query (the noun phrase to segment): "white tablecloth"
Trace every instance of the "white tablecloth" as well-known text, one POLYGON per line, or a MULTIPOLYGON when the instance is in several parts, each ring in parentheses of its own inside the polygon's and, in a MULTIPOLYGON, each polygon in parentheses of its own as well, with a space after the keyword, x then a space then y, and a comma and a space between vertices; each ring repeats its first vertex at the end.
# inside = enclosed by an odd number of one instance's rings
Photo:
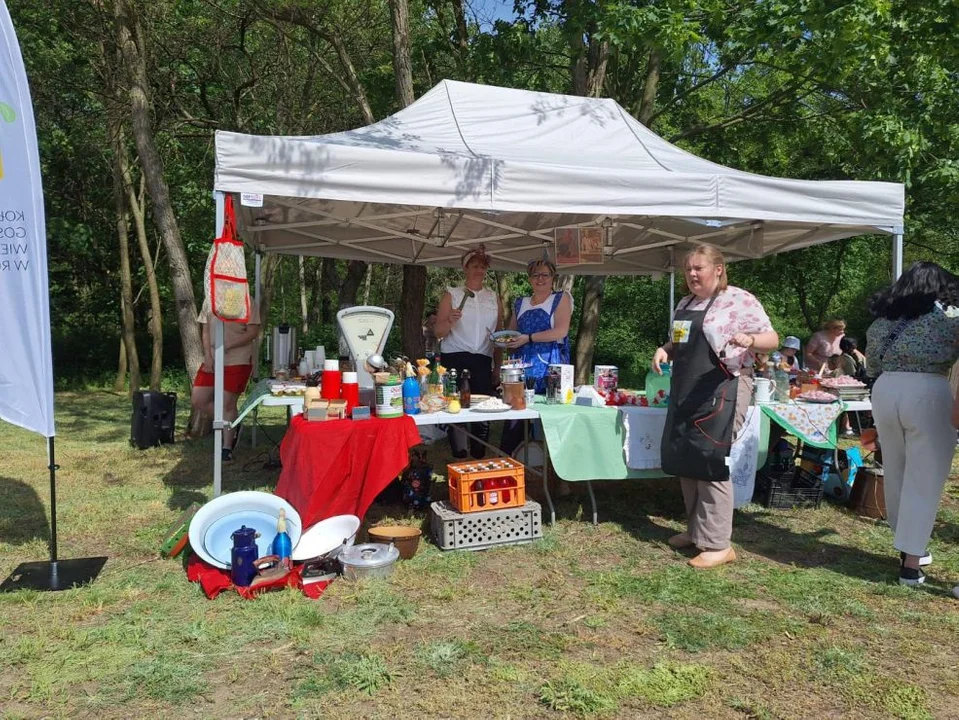
MULTIPOLYGON (((624 451, 627 468, 647 470, 659 469, 661 465, 660 447, 666 419, 666 409, 628 406, 620 408, 625 429, 624 451)), ((751 501, 757 469, 760 438, 760 410, 751 405, 747 411, 743 427, 732 447, 730 455, 730 478, 734 485, 736 508, 751 501)))

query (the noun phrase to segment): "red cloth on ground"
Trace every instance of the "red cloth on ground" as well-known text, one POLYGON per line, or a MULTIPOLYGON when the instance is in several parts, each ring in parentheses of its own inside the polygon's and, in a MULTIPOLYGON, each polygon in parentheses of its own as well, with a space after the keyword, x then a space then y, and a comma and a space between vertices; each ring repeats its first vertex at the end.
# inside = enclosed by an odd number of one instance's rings
POLYGON ((319 521, 336 515, 351 514, 362 519, 373 500, 409 463, 408 450, 422 442, 412 417, 389 419, 308 421, 299 415, 293 417, 280 446, 282 468, 275 494, 289 501, 300 515, 304 529, 319 521))
POLYGON ((187 564, 187 576, 189 581, 199 583, 204 593, 209 599, 213 599, 226 590, 233 589, 245 599, 252 599, 261 593, 276 588, 287 586, 302 589, 303 593, 312 599, 319 599, 330 582, 317 582, 304 585, 301 576, 303 565, 297 565, 285 576, 273 582, 260 585, 255 588, 233 586, 229 570, 218 568, 207 563, 192 553, 187 564))

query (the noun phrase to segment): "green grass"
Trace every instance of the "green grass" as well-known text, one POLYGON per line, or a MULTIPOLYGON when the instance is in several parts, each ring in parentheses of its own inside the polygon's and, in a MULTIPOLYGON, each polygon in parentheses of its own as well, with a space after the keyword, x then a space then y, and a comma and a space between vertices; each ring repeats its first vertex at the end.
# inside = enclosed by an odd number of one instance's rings
MULTIPOLYGON (((585 487, 558 501, 559 523, 535 544, 477 552, 441 552, 425 538, 415 559, 401 563, 390 579, 353 584, 337 580, 317 602, 285 589, 248 602, 229 592, 210 602, 186 578, 181 562, 156 556, 161 537, 186 505, 212 496, 210 440, 186 441, 144 452, 129 449, 129 402, 107 391, 57 394, 59 557, 109 556, 101 577, 92 586, 53 594, 27 592, 0 595, 0 717, 317 717, 470 717, 949 718, 959 709, 959 605, 948 592, 959 580, 959 483, 950 482, 931 547, 935 557, 926 588, 915 592, 895 584, 897 564, 888 528, 827 504, 816 510, 784 512, 750 506, 737 513, 734 538, 741 561, 712 572, 695 572, 663 540, 682 525, 679 490, 672 481, 595 483, 602 523, 592 527, 585 487)), ((0 424, 0 577, 22 562, 47 558, 49 492, 44 439, 0 424)), ((278 477, 263 446, 241 448, 224 477, 224 489, 273 489, 278 477)), ((422 524, 402 507, 374 505, 367 520, 422 524)), ((268 433, 282 437, 283 411, 265 412, 268 433)), ((444 470, 443 446, 430 449, 438 471, 444 470)))

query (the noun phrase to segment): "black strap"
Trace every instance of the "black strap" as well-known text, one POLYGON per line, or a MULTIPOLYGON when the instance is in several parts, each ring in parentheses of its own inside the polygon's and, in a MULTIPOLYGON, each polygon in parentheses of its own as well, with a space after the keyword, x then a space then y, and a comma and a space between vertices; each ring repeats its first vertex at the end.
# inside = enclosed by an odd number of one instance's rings
POLYGON ((884 340, 877 353, 880 370, 886 353, 902 332, 915 318, 903 318, 898 323, 884 340))

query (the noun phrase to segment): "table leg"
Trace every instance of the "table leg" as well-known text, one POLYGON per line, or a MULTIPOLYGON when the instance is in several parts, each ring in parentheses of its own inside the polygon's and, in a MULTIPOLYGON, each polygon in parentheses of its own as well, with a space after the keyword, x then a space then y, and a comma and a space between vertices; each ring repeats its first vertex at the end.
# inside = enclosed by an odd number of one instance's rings
POLYGON ((252 413, 251 443, 251 448, 254 449, 256 448, 257 440, 258 416, 258 406, 253 408, 252 413))
POLYGON ((596 501, 594 493, 592 486, 591 481, 586 481, 587 488, 588 490, 592 505, 593 519, 593 526, 598 525, 598 514, 596 501))
POLYGON ((548 504, 550 515, 550 527, 555 526, 556 520, 555 508, 549 490, 549 455, 548 444, 544 436, 543 443, 543 452, 544 456, 542 473, 544 493, 548 504))

